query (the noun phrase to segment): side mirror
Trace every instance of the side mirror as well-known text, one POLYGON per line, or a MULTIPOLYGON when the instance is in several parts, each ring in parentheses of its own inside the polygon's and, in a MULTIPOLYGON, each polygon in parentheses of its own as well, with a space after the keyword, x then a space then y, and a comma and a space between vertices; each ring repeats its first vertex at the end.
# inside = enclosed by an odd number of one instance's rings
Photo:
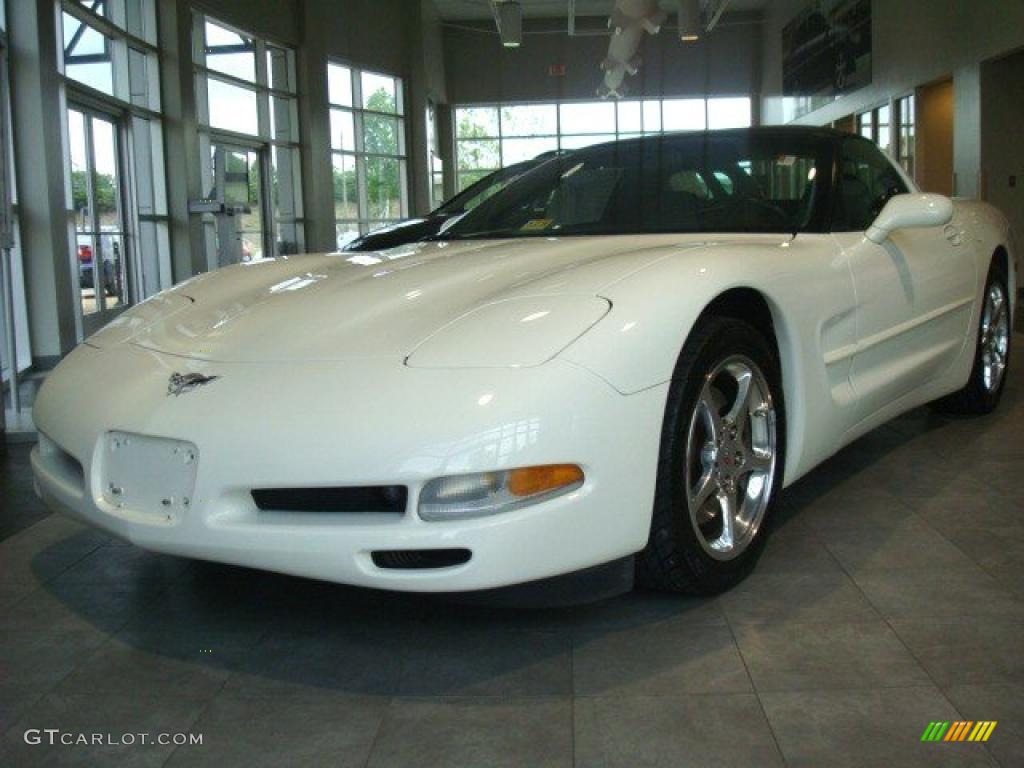
POLYGON ((888 238, 893 231, 904 228, 941 226, 949 223, 953 215, 953 204, 949 198, 936 194, 899 194, 890 198, 876 219, 867 230, 866 235, 870 241, 881 244, 888 238))

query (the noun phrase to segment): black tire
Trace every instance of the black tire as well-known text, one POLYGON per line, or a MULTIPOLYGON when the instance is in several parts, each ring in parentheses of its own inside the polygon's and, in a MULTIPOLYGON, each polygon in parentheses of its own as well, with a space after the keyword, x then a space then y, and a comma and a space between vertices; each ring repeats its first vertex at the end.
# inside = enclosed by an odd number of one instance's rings
POLYGON ((668 394, 662 435, 650 536, 646 547, 637 557, 637 582, 640 586, 681 593, 704 595, 715 594, 731 588, 747 576, 756 564, 765 544, 776 499, 781 489, 785 454, 785 414, 779 360, 776 352, 763 333, 747 323, 731 318, 711 316, 701 320, 687 341, 678 360, 668 394), (691 522, 686 486, 687 439, 690 422, 706 377, 723 361, 733 355, 742 355, 757 364, 767 382, 775 412, 776 438, 776 458, 769 501, 757 533, 742 553, 729 560, 714 559, 704 549, 691 522))
MULTIPOLYGON (((982 308, 979 312, 979 322, 975 337, 975 350, 973 366, 967 384, 960 390, 933 403, 932 407, 941 413, 972 416, 984 415, 992 412, 998 405, 1005 387, 1010 360, 1012 344, 1007 344, 1006 355, 1006 368, 998 385, 994 390, 990 390, 985 386, 984 377, 982 322, 985 301, 993 285, 998 284, 1002 289, 1007 305, 1006 313, 1009 313, 1009 295, 1007 274, 1002 264, 994 260, 989 271, 984 292, 982 296, 982 308)), ((1009 331, 1012 336, 1013 318, 1007 317, 1009 331)))

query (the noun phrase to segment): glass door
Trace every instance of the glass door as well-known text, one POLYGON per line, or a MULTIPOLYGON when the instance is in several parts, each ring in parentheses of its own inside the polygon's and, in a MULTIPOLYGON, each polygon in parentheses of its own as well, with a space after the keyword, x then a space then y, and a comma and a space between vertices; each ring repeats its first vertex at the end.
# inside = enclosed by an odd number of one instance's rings
POLYGON ((68 118, 72 194, 75 216, 74 272, 78 283, 84 335, 88 335, 108 321, 129 303, 128 285, 129 265, 122 187, 123 179, 119 133, 116 121, 111 117, 79 107, 68 107, 68 118))
POLYGON ((265 211, 266 189, 264 151, 256 148, 217 142, 211 144, 211 172, 214 190, 209 197, 221 205, 214 214, 217 267, 264 258, 272 253, 268 246, 265 211))

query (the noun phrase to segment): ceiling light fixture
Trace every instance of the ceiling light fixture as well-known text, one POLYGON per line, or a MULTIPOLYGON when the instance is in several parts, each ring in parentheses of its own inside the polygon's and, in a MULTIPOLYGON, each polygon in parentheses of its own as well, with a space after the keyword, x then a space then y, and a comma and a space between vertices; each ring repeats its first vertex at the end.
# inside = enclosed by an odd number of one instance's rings
POLYGON ((493 3, 495 19, 502 45, 507 48, 516 48, 520 46, 522 41, 522 9, 518 0, 505 0, 493 3))
POLYGON ((700 36, 700 0, 679 0, 678 9, 678 27, 680 39, 685 42, 693 42, 699 40, 700 36))

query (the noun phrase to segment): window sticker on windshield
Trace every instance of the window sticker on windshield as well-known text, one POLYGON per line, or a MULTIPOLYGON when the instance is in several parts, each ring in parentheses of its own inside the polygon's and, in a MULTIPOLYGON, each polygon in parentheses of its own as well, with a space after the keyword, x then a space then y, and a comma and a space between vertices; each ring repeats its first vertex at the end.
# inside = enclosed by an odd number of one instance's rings
POLYGON ((521 226, 520 231, 533 231, 546 229, 550 226, 553 220, 551 219, 533 219, 521 226))
POLYGON ((796 156, 786 155, 782 155, 777 158, 777 163, 782 166, 788 167, 794 165, 797 159, 796 156))

